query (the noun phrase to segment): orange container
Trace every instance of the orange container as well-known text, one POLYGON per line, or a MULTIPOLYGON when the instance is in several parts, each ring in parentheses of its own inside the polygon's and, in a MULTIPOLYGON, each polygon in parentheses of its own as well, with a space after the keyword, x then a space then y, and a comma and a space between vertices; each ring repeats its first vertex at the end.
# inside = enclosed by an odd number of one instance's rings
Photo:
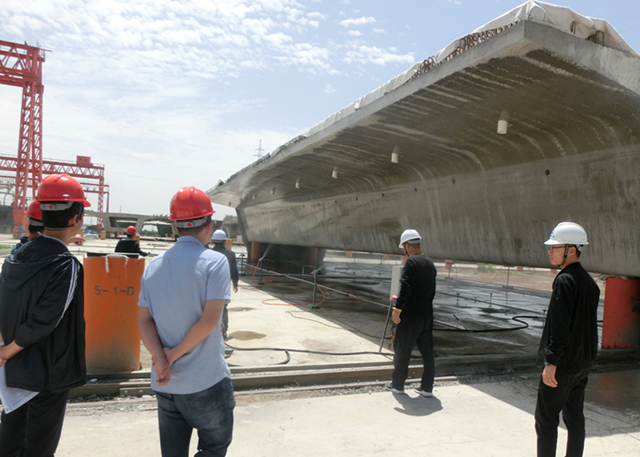
POLYGON ((142 277, 146 260, 120 257, 84 257, 84 285, 86 332, 86 360, 88 373, 102 373, 132 371, 140 369, 140 339, 137 323, 138 309, 137 305, 142 277))
POLYGON ((634 304, 640 300, 640 278, 630 278, 610 277, 606 279, 603 319, 602 342, 602 348, 624 348, 637 347, 640 343, 640 313, 632 311, 634 304))

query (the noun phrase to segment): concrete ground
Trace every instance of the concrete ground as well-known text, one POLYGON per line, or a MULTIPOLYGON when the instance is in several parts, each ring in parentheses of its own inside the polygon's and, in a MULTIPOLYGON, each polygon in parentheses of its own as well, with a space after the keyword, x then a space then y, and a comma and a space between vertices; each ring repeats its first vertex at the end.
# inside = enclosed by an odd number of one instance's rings
MULTIPOLYGON (((341 455, 358 456, 407 454, 500 456, 534 455, 535 445, 533 422, 537 376, 525 375, 466 382, 452 380, 437 383, 434 399, 421 398, 408 388, 406 395, 392 395, 376 385, 351 391, 329 390, 283 395, 238 393, 233 442, 229 456, 290 456, 341 455)), ((318 352, 291 352, 287 366, 388 362, 391 356, 377 353, 384 325, 389 269, 384 262, 361 262, 364 266, 333 258, 328 276, 342 270, 348 279, 322 279, 323 283, 349 295, 334 292, 318 295, 319 309, 309 310, 313 286, 266 273, 264 286, 257 287, 251 271, 242 278, 238 294, 232 294, 228 345, 237 348, 227 362, 234 367, 270 367, 286 362, 287 356, 281 349, 318 352)), ((540 283, 541 293, 490 281, 483 284, 448 278, 441 268, 436 299, 436 320, 435 345, 439 357, 487 354, 528 354, 535 352, 540 336, 543 310, 548 302, 546 292, 554 276, 548 271, 528 271, 523 274, 523 284, 540 283), (523 325, 512 317, 527 315, 528 329, 473 334, 462 330, 509 329, 523 325)), ((108 402, 70 403, 57 456, 159 455, 159 442, 154 398, 119 399, 108 402)), ((640 443, 639 371, 593 374, 587 394, 587 441, 585 455, 638 455, 640 443)), ((86 251, 112 252, 116 240, 92 240, 82 247, 70 248, 81 258, 86 251)), ((142 249, 158 253, 172 244, 142 241, 142 249)), ((492 278, 505 279, 504 273, 489 272, 492 278)), ((473 279, 474 273, 467 268, 463 279, 473 279)), ((150 366, 143 350, 142 368, 150 366)), ((561 429, 561 448, 567 435, 561 429)), ((511 272, 511 285, 519 278, 511 272)), ((191 454, 195 454, 195 435, 191 454)))
MULTIPOLYGON (((531 377, 489 382, 464 383, 450 382, 435 387, 435 398, 423 398, 412 392, 402 395, 379 391, 358 394, 248 403, 237 406, 235 412, 234 438, 228 454, 233 457, 354 456, 390 456, 413 455, 448 456, 461 455, 506 457, 535 455, 534 412, 537 380, 531 377)), ((74 404, 69 407, 57 456, 135 456, 160 455, 155 401, 143 401, 138 403, 101 405, 74 404)), ((640 452, 640 393, 637 388, 640 382, 640 370, 624 372, 592 374, 587 392, 585 411, 587 419, 587 435, 585 456, 615 455, 620 457, 637 456, 640 452)), ((562 427, 559 434, 559 456, 563 455, 566 433, 562 427)), ((195 454, 197 439, 194 434, 190 456, 195 454)))

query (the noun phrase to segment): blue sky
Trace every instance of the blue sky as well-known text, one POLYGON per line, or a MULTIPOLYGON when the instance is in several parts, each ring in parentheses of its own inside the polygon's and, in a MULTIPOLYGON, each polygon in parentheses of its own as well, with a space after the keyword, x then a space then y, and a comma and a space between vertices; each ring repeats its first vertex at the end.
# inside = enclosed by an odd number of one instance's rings
MULTIPOLYGON (((0 10, 0 40, 38 44, 50 51, 43 68, 45 89, 43 154, 46 159, 75 160, 76 155, 90 155, 94 163, 106 164, 106 180, 111 189, 110 210, 167 215, 170 197, 182 186, 192 185, 206 190, 255 160, 259 141, 267 153, 422 60, 434 55, 449 43, 524 2, 520 0, 388 0, 214 0, 3 0, 0 10)), ((636 0, 568 0, 558 3, 584 15, 601 18, 611 23, 633 49, 640 53, 640 3, 636 0)), ((21 89, 0 85, 0 155, 17 155, 21 89)), ((222 216, 230 211, 214 205, 222 216)), ((96 196, 89 196, 95 208, 96 196)))

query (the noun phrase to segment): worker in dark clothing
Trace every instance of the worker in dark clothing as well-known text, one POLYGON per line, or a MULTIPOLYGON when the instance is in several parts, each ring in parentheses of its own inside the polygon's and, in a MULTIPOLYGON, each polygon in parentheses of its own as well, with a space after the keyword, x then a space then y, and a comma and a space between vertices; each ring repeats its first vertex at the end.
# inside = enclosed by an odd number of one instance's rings
POLYGON ((42 214, 39 201, 35 200, 32 201, 27 210, 28 220, 28 229, 29 235, 20 237, 20 242, 13 247, 11 253, 13 254, 17 249, 21 247, 29 241, 38 236, 44 231, 44 226, 42 222, 42 214))
POLYGON ((115 252, 122 253, 133 253, 138 254, 142 256, 147 256, 150 254, 141 250, 138 240, 137 242, 133 237, 134 237, 136 233, 136 228, 133 226, 129 226, 126 230, 126 238, 120 240, 116 245, 115 252))
MULTIPOLYGON (((41 203, 35 199, 29 206, 27 212, 29 224, 28 229, 29 235, 20 237, 20 242, 13 247, 11 253, 13 254, 16 250, 20 248, 29 241, 41 235, 44 230, 44 225, 42 222, 42 218, 41 203)), ((84 237, 79 233, 71 237, 67 242, 67 244, 82 245, 85 241, 84 237)))
MULTIPOLYGON (((212 241, 213 239, 214 245, 213 250, 222 253, 227 257, 230 269, 231 281, 232 281, 234 293, 237 293, 239 277, 237 269, 236 257, 234 252, 226 248, 224 244, 227 238, 226 233, 222 230, 216 230, 213 234, 212 241)), ((227 308, 228 304, 224 304, 223 314, 221 320, 221 327, 224 339, 227 339, 228 321, 228 312, 227 308)))
POLYGON ((84 207, 89 206, 81 185, 67 174, 51 174, 43 180, 38 190, 44 227, 43 233, 21 247, 4 262, 0 276, 0 341, 0 368, 4 373, 7 387, 23 390, 25 397, 10 410, 5 406, 0 419, 0 456, 53 456, 60 439, 69 390, 86 383, 83 266, 68 250, 66 245, 79 231, 83 222, 84 207))
POLYGON ((581 248, 588 244, 586 231, 579 225, 568 221, 557 225, 546 242, 550 262, 561 269, 554 281, 552 294, 541 340, 539 355, 540 361, 544 363, 544 369, 540 378, 535 416, 535 425, 537 436, 537 456, 542 457, 556 457, 557 431, 561 410, 568 434, 566 452, 566 457, 579 457, 583 455, 585 438, 584 395, 590 369, 596 357, 598 345, 597 313, 600 291, 595 281, 583 268, 579 261, 581 248))
POLYGON ((394 369, 391 382, 386 383, 385 388, 394 393, 404 393, 404 386, 408 373, 408 367, 413 347, 416 342, 423 359, 423 373, 420 387, 414 390, 424 397, 432 397, 435 372, 435 367, 433 349, 433 301, 435 294, 437 272, 433 261, 422 253, 420 245, 421 237, 416 230, 405 230, 402 235, 399 247, 403 249, 407 259, 402 271, 399 297, 392 297, 395 303, 392 315, 393 322, 397 325, 394 341, 394 369))

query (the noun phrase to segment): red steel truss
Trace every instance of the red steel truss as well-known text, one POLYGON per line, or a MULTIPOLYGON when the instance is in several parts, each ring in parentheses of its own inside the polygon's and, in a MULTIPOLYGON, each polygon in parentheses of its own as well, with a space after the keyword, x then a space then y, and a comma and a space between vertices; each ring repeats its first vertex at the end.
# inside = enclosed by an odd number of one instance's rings
MULTIPOLYGON (((109 186, 104 181, 104 165, 91 164, 91 158, 86 156, 77 156, 76 163, 57 160, 42 160, 41 175, 47 175, 58 173, 66 173, 75 178, 86 179, 90 182, 80 181, 85 192, 98 194, 98 212, 104 212, 104 197, 107 196, 106 209, 107 213, 109 210, 109 186)), ((18 167, 18 160, 16 157, 0 156, 0 171, 17 172, 18 167)), ((17 174, 9 176, 0 175, 0 183, 16 186, 16 195, 17 193, 17 174)), ((27 187, 33 187, 33 179, 28 179, 26 182, 27 187)), ((22 210, 20 222, 21 224, 24 213, 22 210)), ((101 226, 102 221, 98 219, 98 225, 101 226)))
POLYGON ((22 105, 20 121, 19 142, 16 170, 16 188, 13 213, 14 219, 14 236, 18 235, 17 228, 22 222, 27 199, 28 184, 30 181, 33 198, 42 177, 42 96, 44 88, 42 82, 42 65, 45 60, 44 50, 38 47, 0 41, 0 84, 22 87, 22 105))
MULTIPOLYGON (((42 48, 13 43, 0 40, 0 84, 15 86, 23 88, 18 157, 0 157, 0 170, 14 172, 15 176, 0 176, 0 181, 15 186, 14 207, 13 211, 14 223, 14 236, 18 236, 18 227, 22 225, 27 202, 27 191, 31 187, 31 198, 34 199, 43 174, 65 173, 77 178, 89 178, 91 182, 82 184, 85 191, 98 194, 98 212, 104 212, 104 196, 107 195, 107 213, 108 211, 108 187, 104 182, 104 165, 92 165, 90 157, 78 156, 76 163, 60 161, 43 161, 42 150, 42 97, 44 87, 42 83, 42 65, 45 60, 45 52, 42 48)), ((98 227, 103 222, 98 219, 98 227)))

